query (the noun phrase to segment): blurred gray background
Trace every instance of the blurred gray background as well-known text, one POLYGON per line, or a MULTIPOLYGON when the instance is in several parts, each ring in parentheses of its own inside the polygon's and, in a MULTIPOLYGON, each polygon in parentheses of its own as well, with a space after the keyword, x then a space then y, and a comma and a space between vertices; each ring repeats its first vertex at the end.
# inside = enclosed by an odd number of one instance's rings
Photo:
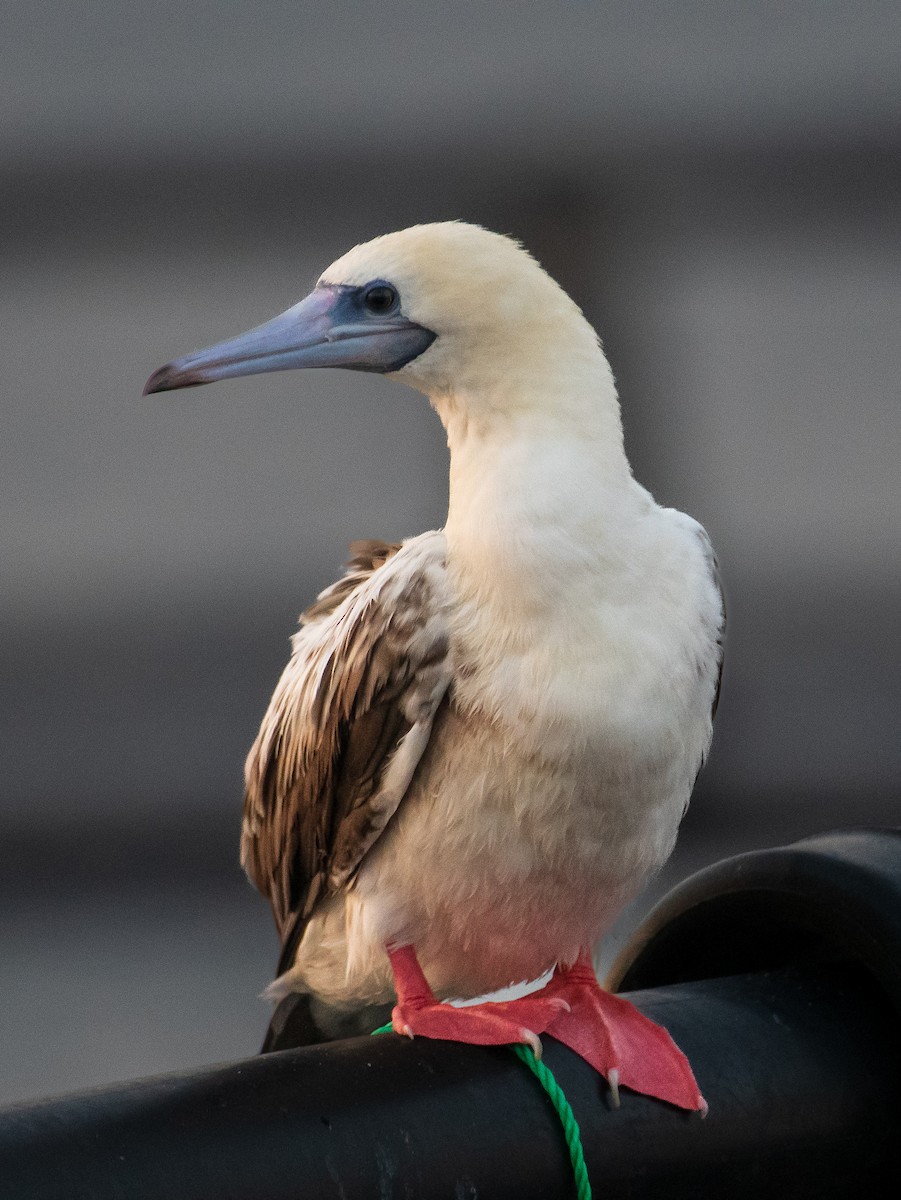
POLYGON ((726 579, 730 617, 725 684, 713 751, 671 866, 649 895, 720 855, 843 824, 897 823, 901 769, 899 643, 901 192, 901 6, 894 3, 555 3, 366 3, 57 1, 42 6, 2 5, 0 48, 0 388, 2 787, 0 798, 0 1101, 254 1053, 268 1019, 257 994, 269 980, 277 950, 267 910, 236 867, 243 758, 284 660, 297 613, 336 572, 353 537, 410 535, 443 522, 447 458, 440 425, 421 397, 375 377, 347 374, 272 375, 141 400, 144 378, 170 357, 256 324, 303 296, 323 267, 354 243, 416 221, 463 217, 521 237, 599 327, 620 385, 634 470, 660 501, 687 509, 710 529, 726 579))

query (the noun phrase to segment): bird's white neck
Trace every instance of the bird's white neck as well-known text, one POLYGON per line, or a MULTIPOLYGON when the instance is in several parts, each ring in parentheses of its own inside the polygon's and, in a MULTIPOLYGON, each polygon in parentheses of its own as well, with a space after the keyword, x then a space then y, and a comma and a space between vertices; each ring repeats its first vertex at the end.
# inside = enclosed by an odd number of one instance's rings
POLYGON ((520 380, 517 397, 445 395, 432 400, 446 428, 450 453, 450 496, 446 534, 451 568, 461 586, 481 601, 539 615, 557 604, 562 588, 572 589, 575 575, 594 574, 598 547, 622 537, 620 527, 631 511, 637 492, 624 451, 619 406, 607 362, 598 349, 596 358, 567 375, 556 363, 545 379, 520 380), (555 388, 551 403, 541 387, 555 388), (533 396, 523 396, 523 387, 533 390, 533 396))

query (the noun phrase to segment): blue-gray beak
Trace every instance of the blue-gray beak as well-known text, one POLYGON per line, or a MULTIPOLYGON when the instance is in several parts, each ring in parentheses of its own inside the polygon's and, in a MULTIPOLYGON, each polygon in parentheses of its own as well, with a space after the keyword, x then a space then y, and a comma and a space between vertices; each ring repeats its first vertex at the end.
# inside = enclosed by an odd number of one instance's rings
POLYGON ((300 368, 339 367, 383 373, 395 372, 422 353, 434 340, 435 334, 407 319, 400 311, 399 301, 391 310, 374 313, 367 308, 366 297, 373 287, 328 286, 319 286, 301 302, 261 326, 209 348, 183 356, 154 372, 145 384, 144 395, 212 382, 237 376, 300 368))

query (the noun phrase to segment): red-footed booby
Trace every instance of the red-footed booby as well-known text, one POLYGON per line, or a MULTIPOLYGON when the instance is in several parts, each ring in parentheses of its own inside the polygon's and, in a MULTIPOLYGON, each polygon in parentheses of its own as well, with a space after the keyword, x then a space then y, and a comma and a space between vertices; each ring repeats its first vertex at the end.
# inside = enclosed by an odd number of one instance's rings
POLYGON ((538 1053, 545 1030, 589 1060, 608 1080, 694 1110, 706 1107, 688 1063, 664 1030, 597 984, 589 952, 628 900, 667 859, 709 745, 720 676, 724 611, 711 547, 703 527, 677 510, 660 507, 634 479, 625 454, 617 392, 597 336, 575 304, 517 242, 475 226, 451 222, 413 227, 357 246, 327 269, 308 298, 253 331, 170 363, 150 377, 145 394, 267 371, 332 365, 384 373, 425 393, 444 424, 450 450, 450 499, 446 526, 398 544, 360 543, 346 573, 303 615, 292 653, 247 760, 242 864, 271 904, 284 948, 272 998, 303 992, 336 1009, 349 1010, 396 999, 392 1021, 397 1032, 483 1044, 528 1042, 538 1053), (545 988, 517 999, 458 1007, 437 998, 473 998, 554 971, 545 988))

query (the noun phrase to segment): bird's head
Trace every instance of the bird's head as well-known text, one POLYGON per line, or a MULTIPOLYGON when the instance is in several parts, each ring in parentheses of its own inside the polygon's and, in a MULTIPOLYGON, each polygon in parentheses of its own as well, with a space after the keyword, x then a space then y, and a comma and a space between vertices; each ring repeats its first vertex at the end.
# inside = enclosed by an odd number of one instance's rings
MULTIPOLYGON (((250 332, 178 359, 157 370, 146 383, 145 394, 201 384, 236 376, 308 367, 342 367, 388 374, 428 394, 440 408, 442 397, 454 397, 467 408, 527 405, 536 381, 551 368, 558 380, 588 364, 606 366, 595 335, 575 304, 516 241, 460 221, 413 226, 355 247, 325 270, 312 293, 290 309, 250 332)), ((550 401, 545 388, 541 403, 550 401)))

